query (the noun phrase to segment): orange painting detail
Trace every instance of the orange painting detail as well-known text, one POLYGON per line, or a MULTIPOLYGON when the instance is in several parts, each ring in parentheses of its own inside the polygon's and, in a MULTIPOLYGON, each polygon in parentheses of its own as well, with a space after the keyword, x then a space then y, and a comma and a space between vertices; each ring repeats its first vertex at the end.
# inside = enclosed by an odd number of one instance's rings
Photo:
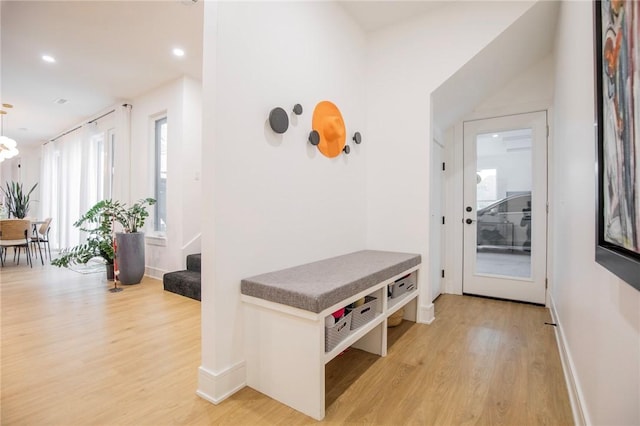
POLYGON ((318 148, 322 154, 330 158, 338 156, 342 151, 345 145, 346 139, 346 132, 344 122, 341 114, 336 105, 328 101, 322 101, 316 105, 313 115, 312 124, 312 128, 318 132, 320 136, 320 140, 318 148))

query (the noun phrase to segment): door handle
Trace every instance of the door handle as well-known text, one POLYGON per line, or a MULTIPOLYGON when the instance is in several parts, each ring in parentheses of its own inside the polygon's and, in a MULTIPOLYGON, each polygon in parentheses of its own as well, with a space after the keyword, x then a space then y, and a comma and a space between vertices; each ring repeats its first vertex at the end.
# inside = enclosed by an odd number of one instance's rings
POLYGON ((469 218, 468 217, 465 221, 465 223, 470 225, 471 224, 474 222, 476 222, 476 220, 473 220, 469 218))

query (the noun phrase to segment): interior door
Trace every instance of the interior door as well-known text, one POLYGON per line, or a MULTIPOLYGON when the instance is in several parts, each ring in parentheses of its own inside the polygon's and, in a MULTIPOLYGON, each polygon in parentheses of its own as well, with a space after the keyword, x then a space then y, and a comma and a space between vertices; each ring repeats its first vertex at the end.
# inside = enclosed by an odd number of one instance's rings
POLYGON ((430 210, 431 218, 430 257, 431 281, 432 285, 431 300, 435 300, 442 292, 442 253, 444 253, 444 240, 443 217, 444 203, 443 201, 444 191, 442 191, 443 179, 443 147, 435 138, 432 143, 431 164, 432 170, 431 179, 431 206, 430 210))
POLYGON ((463 293, 544 304, 546 293, 547 179, 547 128, 546 111, 464 122, 464 146, 463 281, 463 293))

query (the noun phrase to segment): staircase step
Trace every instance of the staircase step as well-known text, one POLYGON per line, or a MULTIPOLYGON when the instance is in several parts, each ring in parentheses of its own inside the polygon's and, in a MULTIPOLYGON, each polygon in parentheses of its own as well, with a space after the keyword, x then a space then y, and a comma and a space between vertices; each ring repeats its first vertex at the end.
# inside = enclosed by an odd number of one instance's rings
POLYGON ((164 290, 200 301, 201 299, 201 274, 198 272, 187 270, 183 270, 164 274, 163 281, 164 290))
POLYGON ((201 254, 190 254, 192 255, 187 255, 187 270, 197 272, 201 272, 201 254))

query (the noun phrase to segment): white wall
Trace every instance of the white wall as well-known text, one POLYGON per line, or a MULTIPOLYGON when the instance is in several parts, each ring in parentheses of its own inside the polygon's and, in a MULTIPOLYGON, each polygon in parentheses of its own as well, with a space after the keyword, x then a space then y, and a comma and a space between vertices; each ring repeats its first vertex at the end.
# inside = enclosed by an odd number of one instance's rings
POLYGON ((369 147, 366 140, 361 146, 352 145, 351 155, 328 159, 307 142, 314 106, 322 100, 330 100, 340 108, 346 125, 348 142, 355 131, 364 131, 364 113, 365 37, 338 4, 331 2, 221 2, 209 3, 205 4, 204 96, 203 173, 204 222, 203 233, 202 365, 200 372, 199 395, 216 402, 244 384, 243 328, 240 298, 240 280, 246 277, 366 248, 365 160, 369 147), (282 135, 274 134, 266 123, 270 110, 279 106, 290 112, 297 102, 305 108, 299 118, 290 113, 290 129, 282 135))
POLYGON ((422 305, 420 315, 425 321, 433 316, 432 307, 424 304, 431 300, 429 284, 429 219, 430 143, 432 139, 430 94, 532 6, 531 2, 454 2, 434 10, 424 17, 371 34, 367 54, 367 89, 366 93, 367 121, 363 144, 367 151, 367 244, 369 248, 421 253, 423 264, 420 282, 422 305))
POLYGON ((145 197, 154 197, 155 144, 154 133, 155 120, 166 115, 168 135, 167 194, 167 230, 165 239, 153 238, 153 207, 149 208, 150 216, 147 221, 146 274, 160 279, 164 273, 184 268, 186 254, 190 252, 199 252, 199 237, 201 225, 200 163, 201 141, 201 83, 187 77, 181 77, 132 100, 131 120, 130 175, 130 199, 125 201, 131 203, 145 197), (195 238, 195 243, 189 244, 195 238))
POLYGON ((588 2, 562 2, 556 46, 555 126, 554 135, 552 179, 554 194, 551 205, 551 216, 553 220, 554 244, 552 248, 554 263, 552 278, 552 295, 560 331, 573 373, 587 424, 602 425, 640 425, 640 292, 620 280, 595 262, 594 246, 595 242, 595 185, 594 166, 595 162, 594 107, 592 4, 588 2))
POLYGON ((503 115, 514 111, 523 112, 528 112, 550 107, 553 101, 553 84, 555 61, 554 57, 551 53, 521 73, 504 82, 502 87, 493 93, 473 109, 473 115, 487 117, 503 115))
MULTIPOLYGON (((182 81, 183 88, 182 107, 182 119, 183 125, 182 144, 180 148, 174 147, 170 154, 171 158, 181 154, 181 164, 173 169, 181 178, 179 186, 172 186, 173 194, 178 196, 181 215, 177 220, 181 220, 182 228, 182 236, 180 260, 186 266, 186 255, 201 252, 201 222, 202 200, 203 196, 201 180, 202 150, 202 83, 185 77, 182 81)), ((173 196, 170 201, 177 200, 173 196)))

